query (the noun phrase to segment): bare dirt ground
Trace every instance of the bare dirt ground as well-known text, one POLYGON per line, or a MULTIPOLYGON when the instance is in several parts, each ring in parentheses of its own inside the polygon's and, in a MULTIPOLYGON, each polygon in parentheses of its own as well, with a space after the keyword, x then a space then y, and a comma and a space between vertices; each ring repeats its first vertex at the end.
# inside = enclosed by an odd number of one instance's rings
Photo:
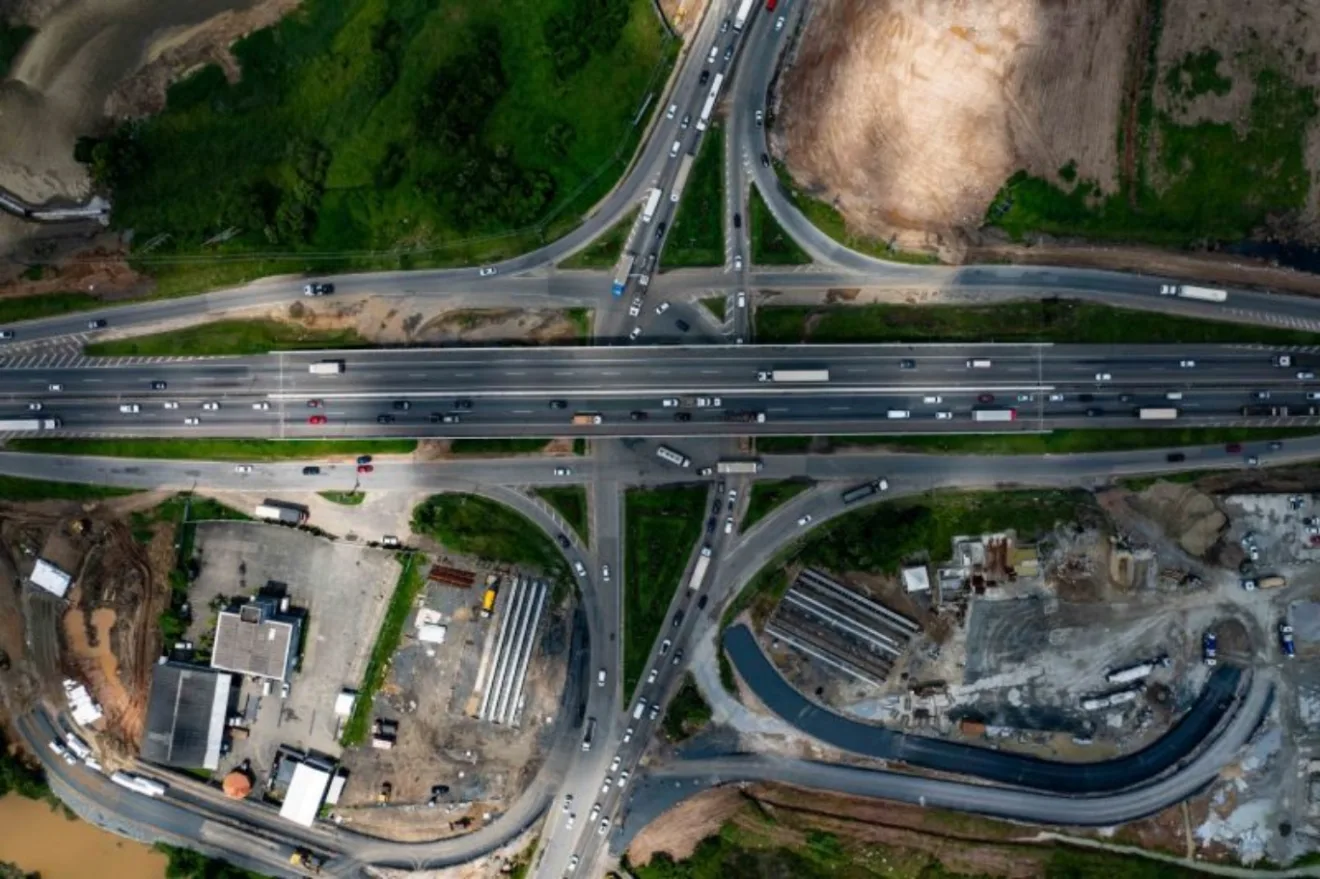
POLYGON ((311 305, 300 302, 261 312, 260 316, 295 323, 309 329, 332 330, 351 329, 375 344, 465 344, 482 345, 500 342, 515 342, 525 344, 574 344, 581 341, 579 328, 564 311, 555 309, 473 308, 456 308, 421 298, 370 297, 338 300, 311 305))
POLYGON ((1226 515, 1220 511, 1212 498, 1189 485, 1158 482, 1128 499, 1128 503, 1141 514, 1159 523, 1166 533, 1174 536, 1180 546, 1193 556, 1203 557, 1220 538, 1228 523, 1226 515))
POLYGON ((627 851, 629 862, 640 867, 648 864, 655 853, 664 851, 676 860, 685 859, 693 853, 701 840, 717 832, 726 821, 746 804, 745 796, 736 787, 726 786, 712 789, 685 800, 645 827, 633 840, 627 851))
POLYGON ((1117 163, 1115 134, 1128 44, 1136 27, 1140 0, 1103 0, 1086 4, 1019 0, 825 0, 815 5, 791 70, 785 75, 774 141, 798 180, 834 204, 859 231, 886 239, 897 234, 900 245, 956 249, 963 230, 978 227, 998 187, 1019 167, 1050 176, 1072 158, 1080 175, 1112 185, 1117 163))

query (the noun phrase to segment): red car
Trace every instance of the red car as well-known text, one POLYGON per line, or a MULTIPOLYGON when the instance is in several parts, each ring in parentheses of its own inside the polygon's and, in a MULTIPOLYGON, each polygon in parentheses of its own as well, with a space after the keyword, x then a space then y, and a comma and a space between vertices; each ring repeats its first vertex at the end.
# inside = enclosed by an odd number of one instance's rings
POLYGON ((994 395, 986 393, 979 395, 977 399, 979 403, 993 403, 995 399, 994 395))
POLYGON ((1230 443, 1225 446, 1225 452, 1232 454, 1242 453, 1242 445, 1239 443, 1230 443))
POLYGON ((327 418, 323 415, 316 415, 309 417, 308 422, 311 425, 323 425, 327 423, 327 418))
POLYGON ((312 399, 307 401, 307 406, 310 408, 321 408, 323 405, 323 401, 318 399, 312 399))
POLYGON ((362 474, 368 474, 374 472, 374 466, 369 464, 363 465, 357 465, 357 473, 362 474))

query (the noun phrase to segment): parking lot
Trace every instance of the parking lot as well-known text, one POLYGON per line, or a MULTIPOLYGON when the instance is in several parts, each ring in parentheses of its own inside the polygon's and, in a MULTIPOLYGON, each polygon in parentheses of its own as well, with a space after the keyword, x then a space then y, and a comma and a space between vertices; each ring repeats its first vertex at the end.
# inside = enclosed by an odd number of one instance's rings
POLYGON ((276 747, 279 743, 338 756, 337 721, 333 711, 336 694, 345 687, 357 689, 400 568, 392 552, 335 542, 281 526, 250 522, 211 522, 197 527, 197 550, 202 570, 191 590, 196 630, 213 624, 215 614, 207 610, 213 597, 240 598, 273 587, 288 595, 292 611, 305 611, 302 660, 290 683, 289 698, 281 699, 278 684, 264 697, 259 682, 244 678, 238 704, 248 720, 250 739, 237 741, 222 770, 248 757, 259 774, 268 770, 276 747))

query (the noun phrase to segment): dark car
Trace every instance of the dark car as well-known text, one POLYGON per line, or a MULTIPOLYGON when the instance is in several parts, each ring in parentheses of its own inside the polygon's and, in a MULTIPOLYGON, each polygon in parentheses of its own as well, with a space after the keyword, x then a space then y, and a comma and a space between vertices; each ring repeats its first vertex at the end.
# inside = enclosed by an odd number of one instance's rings
POLYGON ((686 412, 679 412, 674 415, 674 421, 683 423, 690 422, 691 418, 691 414, 686 412))
POLYGON ((0 340, 9 340, 14 339, 15 335, 14 331, 10 330, 0 330, 0 340))
POLYGON ((571 548, 571 541, 563 534, 561 533, 556 536, 556 540, 562 548, 567 549, 571 548))
POLYGON ((167 381, 151 381, 151 390, 167 390, 167 381))
POLYGON ((1169 453, 1166 457, 1167 462, 1174 463, 1185 461, 1186 457, 1184 453, 1178 452, 1169 453))
POLYGON ((995 398, 993 394, 985 393, 978 395, 977 400, 978 403, 986 404, 994 402, 995 398))
POLYGON ((473 407, 473 402, 469 399, 457 399, 454 404, 454 409, 462 411, 470 411, 473 407))
POLYGON ((1079 394, 1078 398, 1079 402, 1087 403, 1094 401, 1094 395, 1089 393, 1079 394))
POLYGON ((699 80, 699 85, 706 85, 709 80, 710 75, 709 70, 703 70, 700 75, 699 80))
POLYGON ((706 525, 706 529, 705 529, 708 534, 714 532, 716 527, 717 521, 714 517, 708 519, 706 525))
POLYGON ((900 368, 904 370, 911 370, 916 368, 915 360, 909 359, 902 359, 900 362, 900 368))
POLYGON ((676 650, 673 657, 672 662, 673 665, 678 665, 682 661, 684 654, 683 650, 681 649, 676 650))
POLYGON ((770 159, 767 153, 761 153, 761 162, 762 166, 767 168, 770 167, 770 159))
POLYGON ((1237 454, 1242 452, 1242 445, 1239 443, 1230 443, 1225 446, 1225 452, 1232 454, 1237 454))
POLYGON ((1128 394, 1120 394, 1118 398, 1120 403, 1131 403, 1134 398, 1132 394, 1128 394))
POLYGON ((436 412, 432 412, 429 416, 429 423, 441 423, 444 417, 442 413, 436 412))
POLYGON ((87 322, 88 329, 98 329, 106 327, 108 324, 107 320, 103 319, 94 319, 87 322))
POLYGON ((680 609, 674 613, 671 625, 674 628, 678 628, 681 624, 684 618, 684 611, 680 609))
POLYGON ((1085 413, 1087 417, 1097 417, 1103 414, 1103 409, 1096 407, 1091 407, 1087 409, 1085 413))
POLYGON ((553 410, 562 410, 567 408, 567 403, 563 400, 551 400, 549 403, 549 408, 553 410))
POLYGON ((394 422, 395 420, 394 416, 389 414, 379 414, 376 419, 378 424, 389 424, 394 422))
POLYGON ((742 222, 741 213, 735 213, 733 218, 735 228, 741 228, 742 222))
POLYGON ((397 400, 392 403, 393 409, 397 411, 408 411, 411 407, 410 401, 404 400, 397 400))
POLYGON ((630 419, 633 421, 643 421, 648 419, 649 417, 648 413, 638 410, 630 412, 630 419))
POLYGON ((318 466, 304 466, 302 470, 303 475, 312 476, 319 475, 321 471, 318 466))
POLYGON ((665 232, 667 228, 667 224, 664 222, 660 222, 656 228, 655 237, 657 240, 663 238, 665 232))
POLYGON ((712 508, 712 515, 718 516, 722 509, 722 502, 718 497, 713 501, 712 508))
POLYGON ((697 607, 700 611, 706 607, 708 600, 708 596, 703 594, 698 600, 697 607))
POLYGON ((676 320, 675 325, 679 331, 685 333, 690 330, 690 325, 686 321, 679 319, 681 320, 676 320))
POLYGON ((368 455, 361 455, 356 460, 356 464, 360 466, 360 465, 364 465, 369 464, 373 461, 372 456, 368 455))

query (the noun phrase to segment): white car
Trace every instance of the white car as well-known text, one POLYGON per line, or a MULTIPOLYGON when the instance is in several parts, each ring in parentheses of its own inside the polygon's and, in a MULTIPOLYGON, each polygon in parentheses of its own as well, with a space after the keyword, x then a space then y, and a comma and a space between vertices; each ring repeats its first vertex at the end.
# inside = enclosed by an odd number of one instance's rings
POLYGON ((1099 382, 1112 380, 1112 374, 1105 372, 1095 373, 1095 381, 1099 382))
POLYGON ((574 570, 578 577, 585 577, 587 572, 581 561, 575 561, 573 564, 574 570))
POLYGON ((724 525, 724 534, 729 534, 732 532, 734 524, 734 520, 732 516, 726 517, 724 525))
POLYGON ((488 266, 486 267, 482 267, 479 271, 479 277, 487 277, 495 275, 498 271, 495 267, 488 266))
POLYGON ((936 405, 942 403, 942 396, 938 395, 929 395, 923 397, 923 403, 926 404, 936 405))
POLYGON ((635 326, 632 330, 629 335, 629 340, 636 340, 642 334, 642 330, 639 326, 635 326))
POLYGON ((665 408, 676 408, 680 406, 680 400, 677 398, 664 398, 661 405, 665 408))
POLYGON ((216 411, 220 409, 220 403, 213 401, 207 401, 202 403, 202 409, 206 411, 216 411))
POLYGON ((630 317, 636 317, 640 314, 641 304, 641 298, 635 298, 630 305, 628 312, 630 317))
POLYGON ((33 401, 28 403, 27 407, 29 411, 41 411, 44 407, 43 403, 37 401, 33 401))
POLYGON ((621 764, 621 756, 616 755, 611 763, 609 771, 614 772, 618 770, 621 764))
POLYGON ((253 469, 251 465, 241 464, 235 465, 234 471, 237 473, 244 474, 251 473, 253 469))
POLYGON ((1196 365, 1196 361, 1191 359, 1183 359, 1185 360, 1180 360, 1179 364, 1180 368, 1194 368, 1196 365))
POLYGON ((785 16, 781 15, 776 20, 774 28, 775 31, 778 32, 782 30, 785 24, 786 19, 785 16))
POLYGON ((654 683, 658 676, 658 669, 653 667, 648 675, 647 682, 649 684, 654 683))
POLYGON ((797 519, 797 526, 804 526, 812 522, 813 518, 811 514, 807 514, 797 519))
POLYGON ((754 115, 754 119, 757 126, 761 126, 763 123, 764 115, 762 109, 757 109, 754 115))
POLYGON ((604 836, 607 832, 610 825, 610 818, 606 818, 601 821, 597 832, 599 836, 604 836))
POLYGON ((666 119, 672 120, 674 118, 678 108, 678 106, 676 103, 672 103, 669 107, 666 113, 666 119))
POLYGON ((122 404, 118 407, 120 412, 126 414, 137 414, 140 410, 140 406, 137 404, 122 404))
POLYGON ((738 492, 736 488, 731 488, 728 492, 728 504, 733 505, 737 500, 738 496, 738 492))
POLYGON ((607 774, 604 778, 601 791, 603 794, 607 794, 612 786, 613 782, 613 777, 607 774))
POLYGON ((746 308, 746 296, 745 291, 738 291, 736 298, 736 308, 746 308))
POLYGON ((602 565, 602 579, 606 582, 610 582, 610 569, 608 565, 602 565))
POLYGON ((665 639, 662 643, 660 651, 660 656, 666 655, 668 651, 672 645, 672 641, 669 639, 665 639))
POLYGON ((626 784, 630 774, 629 770, 624 770, 618 775, 617 786, 622 789, 626 784))
POLYGON ((598 686, 604 686, 607 680, 607 671, 603 668, 598 670, 598 686))
POLYGON ((1020 403, 1031 402, 1034 400, 1034 396, 1030 394, 1018 394, 1016 397, 1016 401, 1020 403))
POLYGON ((733 270, 736 271, 741 271, 743 267, 743 260, 740 254, 734 257, 733 270))
POLYGON ((1063 402, 1065 399, 1065 395, 1060 393, 1054 393, 1049 395, 1049 402, 1063 402))
POLYGON ((629 743, 633 734, 633 727, 627 727, 625 731, 623 736, 622 741, 625 744, 629 743))
POLYGON ((281 698, 286 699, 290 696, 291 690, 291 685, 288 681, 282 682, 281 691, 281 698))
POLYGON ((664 314, 670 307, 670 302, 663 302, 655 307, 655 313, 658 315, 664 314))
MULTIPOLYGON (((1315 373, 1311 371, 1302 371, 1297 373, 1297 380, 1315 380, 1315 373)), ((54 385, 51 390, 57 389, 54 385)))
POLYGON ((554 470, 554 476, 570 476, 572 472, 571 468, 565 467, 555 467, 554 470))
POLYGON ((935 416, 936 420, 952 420, 953 413, 949 411, 936 411, 935 416))
POLYGON ((1160 288, 1160 295, 1176 295, 1177 289, 1176 285, 1170 285, 1162 284, 1160 288))
POLYGON ((184 422, 185 426, 198 426, 200 423, 200 419, 194 416, 195 417, 185 417, 184 422))
POLYGON ((597 802, 593 807, 590 813, 589 820, 595 821, 601 812, 601 805, 597 802))
MULTIPOLYGON (((575 824, 576 814, 570 813, 565 825, 567 830, 572 830, 575 824)), ((576 865, 577 856, 574 856, 573 862, 570 867, 571 868, 576 865)))
POLYGON ((264 401, 260 401, 252 403, 252 409, 258 411, 266 411, 270 409, 270 404, 264 401))
POLYGON ((179 407, 179 403, 176 401, 165 401, 163 404, 163 408, 167 410, 177 410, 179 407))
POLYGON ((59 392, 64 390, 63 385, 59 383, 52 383, 48 385, 48 390, 51 392, 59 392))

